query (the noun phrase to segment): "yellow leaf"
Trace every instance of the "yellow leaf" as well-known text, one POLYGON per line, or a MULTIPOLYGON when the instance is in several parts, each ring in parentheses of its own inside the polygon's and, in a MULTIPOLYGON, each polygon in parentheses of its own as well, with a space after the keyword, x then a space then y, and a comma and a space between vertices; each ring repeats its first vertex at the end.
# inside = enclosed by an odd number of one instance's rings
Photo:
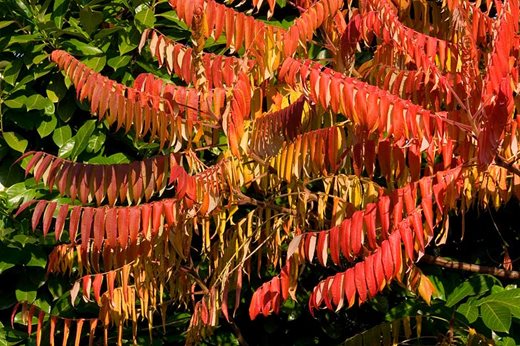
POLYGON ((435 288, 427 276, 423 274, 421 274, 418 290, 419 295, 425 300, 428 305, 430 305, 431 301, 431 297, 434 292, 435 294, 435 288))

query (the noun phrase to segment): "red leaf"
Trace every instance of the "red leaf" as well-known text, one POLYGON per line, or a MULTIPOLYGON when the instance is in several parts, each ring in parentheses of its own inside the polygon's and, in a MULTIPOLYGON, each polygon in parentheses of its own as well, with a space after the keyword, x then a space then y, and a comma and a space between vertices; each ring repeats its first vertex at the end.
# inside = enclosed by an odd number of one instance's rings
POLYGON ((11 327, 14 328, 14 320, 19 308, 20 304, 21 303, 17 302, 14 307, 11 313, 11 327))
POLYGON ((141 219, 142 223, 141 227, 141 231, 143 238, 148 239, 149 239, 149 233, 151 225, 151 223, 152 209, 150 204, 144 204, 140 206, 141 214, 141 219))
POLYGON ((317 257, 319 262, 322 266, 326 267, 327 260, 328 256, 328 232, 324 231, 318 233, 318 234, 317 257))
POLYGON ((80 218, 82 210, 81 206, 74 206, 71 213, 70 217, 69 228, 70 240, 72 244, 75 244, 75 240, 77 232, 79 225, 80 218))
POLYGON ((344 280, 343 275, 341 274, 337 274, 333 277, 333 281, 331 287, 332 302, 335 307, 336 305, 336 311, 338 311, 343 305, 344 295, 343 297, 344 286, 343 288, 344 280))
POLYGON ((377 290, 380 291, 385 287, 385 280, 384 265, 382 261, 383 260, 382 253, 382 249, 380 248, 372 255, 373 257, 373 265, 377 290))
POLYGON ((414 262, 415 256, 413 237, 413 236, 408 219, 405 219, 404 221, 400 223, 399 227, 399 231, 401 236, 401 238, 405 246, 405 248, 407 255, 411 262, 414 262))
POLYGON ((91 281, 91 276, 89 275, 85 275, 87 276, 82 277, 82 285, 83 295, 88 299, 90 299, 90 291, 92 282, 91 281))
POLYGON ((388 235, 390 230, 390 210, 391 200, 389 196, 380 196, 378 203, 377 201, 378 211, 379 217, 381 225, 381 234, 383 239, 388 239, 388 235))
POLYGON ((305 237, 305 255, 310 263, 312 263, 314 256, 316 245, 317 238, 315 233, 308 233, 308 237, 305 237))
MULTIPOLYGON (((129 233, 129 211, 136 208, 117 208, 117 222, 117 233, 118 237, 117 237, 119 245, 121 249, 126 249, 128 243, 129 233)), ((110 222, 116 222, 116 219, 110 222)), ((109 220, 108 216, 106 220, 109 220)))
POLYGON ((279 312, 280 306, 281 289, 280 280, 279 276, 274 276, 271 281, 270 290, 272 297, 272 311, 276 314, 280 313, 279 312))
POLYGON ((351 224, 350 233, 350 244, 353 256, 357 256, 360 255, 362 249, 363 243, 363 211, 356 211, 352 216, 351 220, 352 220, 351 224))
MULTIPOLYGON (((115 208, 106 208, 105 226, 107 242, 110 248, 116 248, 117 244, 118 221, 117 218, 118 210, 115 208)), ((120 209, 125 209, 124 207, 120 209)))
POLYGON ((359 262, 355 265, 354 270, 354 281, 357 293, 359 297, 358 302, 359 306, 367 300, 367 285, 365 277, 365 269, 364 262, 359 262))
POLYGON ((51 202, 47 204, 43 218, 43 233, 44 237, 46 236, 50 228, 54 212, 57 206, 57 202, 51 202))
POLYGON ((34 178, 36 182, 40 182, 39 181, 45 172, 49 167, 52 161, 53 157, 52 155, 45 155, 45 157, 40 161, 38 166, 34 174, 34 178))
POLYGON ((224 289, 222 294, 222 298, 221 309, 224 316, 228 322, 230 322, 228 308, 228 298, 229 282, 227 281, 225 282, 224 283, 224 289))
POLYGON ((156 237, 158 234, 161 227, 162 229, 162 224, 163 224, 162 220, 163 218, 162 213, 163 209, 163 205, 161 201, 156 202, 152 203, 152 234, 151 232, 152 239, 156 237))
POLYGON ((382 268, 386 279, 386 281, 390 281, 394 276, 394 261, 392 255, 392 253, 389 240, 384 240, 381 245, 382 268))
POLYGON ((50 321, 50 327, 49 338, 49 342, 51 346, 54 346, 55 331, 57 320, 57 316, 52 316, 51 314, 50 321))
POLYGON ((389 238, 389 243, 393 261, 394 265, 394 270, 393 277, 400 279, 400 275, 402 271, 402 256, 400 232, 396 231, 391 234, 389 238))
POLYGON ((62 232, 64 228, 66 218, 69 210, 68 207, 70 207, 66 204, 64 204, 60 206, 60 207, 56 221, 55 228, 55 237, 56 241, 59 241, 61 237, 62 232))
POLYGON ((282 297, 284 301, 288 299, 289 294, 290 282, 290 262, 289 260, 283 268, 282 268, 280 276, 281 288, 282 297))
POLYGON ((27 176, 27 175, 36 164, 37 163, 38 163, 43 155, 45 155, 45 153, 43 152, 27 152, 18 160, 20 160, 32 154, 33 155, 29 161, 25 169, 25 176, 27 176))
POLYGON ((355 302, 356 292, 356 288, 354 276, 354 268, 350 268, 343 274, 344 278, 343 286, 344 288, 344 292, 349 304, 349 308, 353 306, 355 302))
POLYGON ((81 318, 76 320, 76 335, 74 343, 75 346, 79 346, 80 344, 81 337, 83 324, 84 323, 84 319, 81 318))
POLYGON ((95 301, 99 304, 100 303, 101 287, 103 280, 104 275, 102 274, 96 274, 94 280, 92 284, 95 301))
POLYGON ((16 217, 33 204, 39 202, 36 200, 31 200, 22 204, 17 211, 15 215, 15 217, 16 217))
POLYGON ((350 245, 351 221, 350 219, 346 219, 341 223, 340 234, 340 238, 341 250, 343 255, 348 261, 352 261, 353 259, 352 254, 351 256, 350 245))
POLYGON ((409 217, 411 217, 412 227, 416 238, 419 243, 419 251, 424 252, 425 247, 424 232, 421 215, 419 212, 415 212, 409 217))
POLYGON ((38 315, 37 329, 36 336, 36 345, 39 346, 41 343, 41 338, 43 322, 44 316, 45 314, 41 309, 38 315))
POLYGON ((331 290, 333 282, 333 277, 327 277, 324 281, 323 299, 328 310, 333 310, 332 302, 331 301, 332 295, 331 290))
POLYGON ((364 262, 365 272, 365 276, 368 289, 369 297, 374 297, 378 292, 378 287, 374 271, 374 255, 370 255, 365 258, 363 262, 364 262))
POLYGON ((141 223, 141 208, 139 207, 131 207, 129 210, 128 226, 129 230, 130 244, 134 245, 138 242, 137 241, 141 223))
POLYGON ((419 183, 421 194, 421 205, 426 221, 427 227, 426 229, 429 236, 433 236, 433 219, 434 217, 433 212, 432 195, 431 191, 432 181, 432 177, 425 177, 420 180, 419 183))
POLYGON ((93 248, 94 252, 99 252, 103 244, 104 237, 105 231, 105 208, 97 208, 93 211, 95 212, 94 221, 94 246, 93 248))
POLYGON ((33 212, 32 219, 32 230, 34 231, 39 223, 48 201, 44 200, 39 200, 33 212))
POLYGON ((366 226, 366 230, 367 234, 369 248, 373 250, 377 248, 376 222, 377 212, 376 214, 377 208, 375 203, 370 203, 366 205, 364 216, 364 222, 366 226))
POLYGON ((263 286, 259 288, 254 292, 250 302, 249 309, 249 316, 251 320, 253 320, 257 317, 260 312, 261 306, 260 307, 260 302, 262 298, 263 292, 263 286))
POLYGON ((93 344, 95 336, 95 331, 97 326, 98 320, 99 319, 92 319, 90 320, 89 337, 89 346, 93 344))
POLYGON ((27 331, 28 335, 31 335, 32 333, 33 317, 36 307, 35 305, 31 305, 28 312, 27 317, 27 327, 28 327, 27 331))
POLYGON ((87 252, 89 245, 89 240, 91 237, 91 231, 93 220, 94 213, 94 209, 90 207, 84 207, 81 219, 81 241, 82 239, 81 248, 82 256, 86 258, 87 252))
POLYGON ((337 225, 331 229, 329 233, 330 237, 329 242, 330 251, 332 260, 335 265, 339 265, 340 263, 340 250, 341 246, 340 241, 340 229, 337 225))

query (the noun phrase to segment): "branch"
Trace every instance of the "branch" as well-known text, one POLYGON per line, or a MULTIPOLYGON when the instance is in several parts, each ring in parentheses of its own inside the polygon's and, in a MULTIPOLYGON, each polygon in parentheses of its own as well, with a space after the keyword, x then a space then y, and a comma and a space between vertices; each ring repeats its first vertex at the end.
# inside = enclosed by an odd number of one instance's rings
POLYGON ((236 323, 233 321, 231 321, 230 324, 233 331, 237 339, 237 340, 241 346, 248 346, 248 344, 240 330, 236 323))
POLYGON ((496 165, 502 167, 506 169, 510 172, 516 175, 520 176, 520 169, 515 166, 514 164, 509 162, 500 155, 498 155, 495 157, 495 161, 496 165))
POLYGON ((421 262, 432 264, 447 268, 467 271, 484 274, 490 274, 497 277, 508 279, 520 279, 520 271, 510 271, 494 267, 484 266, 462 262, 455 261, 442 257, 429 255, 425 254, 421 259, 421 262))
POLYGON ((297 211, 292 209, 281 206, 275 205, 271 203, 264 202, 245 195, 241 192, 239 191, 235 191, 235 194, 239 197, 238 204, 248 204, 256 206, 256 207, 267 208, 291 215, 297 215, 297 211))

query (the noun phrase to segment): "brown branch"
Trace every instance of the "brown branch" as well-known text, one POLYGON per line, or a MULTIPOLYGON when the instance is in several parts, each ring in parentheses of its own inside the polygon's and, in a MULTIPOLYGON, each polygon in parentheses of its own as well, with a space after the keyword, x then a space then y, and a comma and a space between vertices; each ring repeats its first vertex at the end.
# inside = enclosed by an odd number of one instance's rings
POLYGON ((237 339, 237 340, 241 346, 248 346, 248 344, 236 323, 232 320, 230 323, 232 329, 237 339))
POLYGON ((520 271, 511 271, 498 268, 494 267, 484 266, 451 260, 443 257, 429 255, 425 254, 421 259, 421 262, 432 264, 447 268, 467 271, 484 274, 490 274, 497 277, 508 279, 520 279, 520 271))
POLYGON ((515 164, 509 162, 500 155, 497 155, 495 159, 495 161, 496 165, 502 167, 506 169, 510 172, 516 175, 520 176, 520 169, 514 165, 515 164))
POLYGON ((235 194, 239 197, 238 204, 248 204, 256 206, 256 207, 267 208, 291 215, 297 215, 297 211, 292 209, 280 206, 274 204, 261 201, 245 195, 241 192, 236 190, 235 194))

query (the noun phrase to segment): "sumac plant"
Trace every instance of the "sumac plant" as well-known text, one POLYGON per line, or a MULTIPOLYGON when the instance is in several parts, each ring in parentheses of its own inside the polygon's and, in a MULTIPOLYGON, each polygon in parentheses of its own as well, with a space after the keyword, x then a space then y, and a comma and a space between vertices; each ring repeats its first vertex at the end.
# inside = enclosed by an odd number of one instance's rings
MULTIPOLYGON (((73 162, 43 151, 25 153, 26 173, 67 199, 35 200, 23 204, 17 214, 32 212, 32 228, 46 235, 53 233, 57 244, 48 259, 48 274, 69 274, 75 279, 70 291, 73 305, 81 298, 98 303, 98 317, 72 319, 48 314, 23 301, 19 307, 39 345, 46 326, 52 345, 58 329, 65 344, 71 338, 78 345, 86 330, 92 343, 96 334, 116 329, 122 344, 123 327, 130 326, 135 339, 138 321, 146 320, 151 328, 179 304, 192 310, 187 343, 206 337, 221 320, 231 321, 241 302, 241 293, 253 275, 265 275, 248 303, 250 319, 278 312, 286 299, 296 299, 302 266, 313 261, 330 275, 315 283, 307 303, 311 314, 318 309, 340 310, 365 303, 395 282, 429 302, 435 287, 416 265, 432 242, 444 244, 449 233, 449 213, 463 213, 477 202, 482 208, 499 207, 520 193, 518 160, 519 10, 518 0, 475 2, 466 0, 418 1, 363 0, 355 3, 338 0, 295 1, 300 15, 286 28, 256 18, 252 13, 262 8, 262 1, 252 1, 253 11, 244 12, 212 0, 169 0, 170 6, 191 31, 191 40, 181 44, 153 27, 143 31, 139 51, 157 60, 158 68, 171 75, 177 84, 147 73, 136 76, 131 87, 107 78, 65 51, 56 50, 49 56, 75 91, 77 99, 89 105, 91 114, 115 131, 124 131, 136 139, 160 144, 156 155, 133 163, 108 165, 73 162), (226 55, 206 52, 205 45, 210 41, 226 42, 226 55), (320 60, 307 59, 320 41, 326 53, 320 60), (265 278, 267 267, 280 274, 265 278)), ((268 1, 268 17, 276 13, 275 1, 268 1)))

